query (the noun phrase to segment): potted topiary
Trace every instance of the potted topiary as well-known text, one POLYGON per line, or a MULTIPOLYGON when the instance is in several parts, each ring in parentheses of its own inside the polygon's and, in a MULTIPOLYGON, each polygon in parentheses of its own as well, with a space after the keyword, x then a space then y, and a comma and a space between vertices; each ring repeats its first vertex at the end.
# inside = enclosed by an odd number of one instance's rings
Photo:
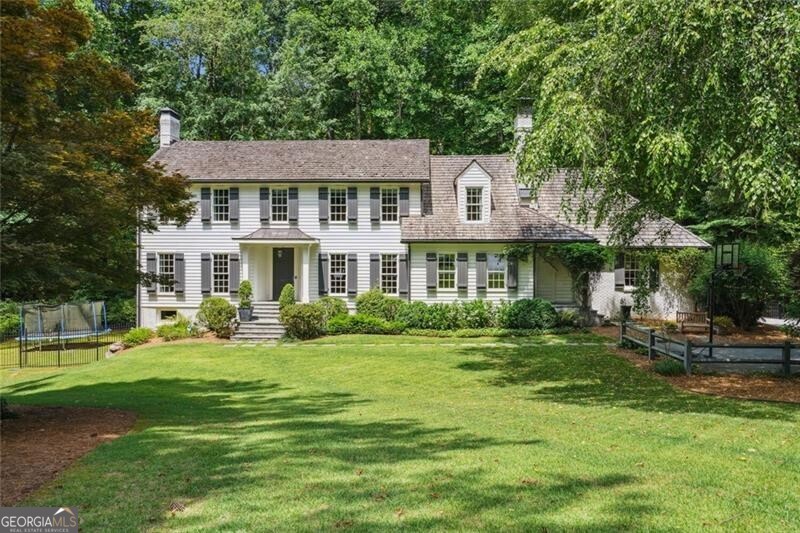
POLYGON ((238 311, 240 320, 244 322, 252 320, 252 287, 249 280, 243 280, 239 286, 239 307, 238 311))

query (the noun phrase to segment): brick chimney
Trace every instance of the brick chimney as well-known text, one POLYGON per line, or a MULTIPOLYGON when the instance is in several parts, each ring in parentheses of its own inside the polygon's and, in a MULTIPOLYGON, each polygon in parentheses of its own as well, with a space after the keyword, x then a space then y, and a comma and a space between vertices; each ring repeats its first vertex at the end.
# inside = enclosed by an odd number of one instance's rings
POLYGON ((517 140, 532 130, 533 123, 531 98, 519 98, 517 112, 514 122, 514 131, 515 139, 517 140))
POLYGON ((175 111, 169 108, 163 108, 160 110, 159 125, 159 129, 160 147, 168 146, 180 140, 180 115, 175 111))

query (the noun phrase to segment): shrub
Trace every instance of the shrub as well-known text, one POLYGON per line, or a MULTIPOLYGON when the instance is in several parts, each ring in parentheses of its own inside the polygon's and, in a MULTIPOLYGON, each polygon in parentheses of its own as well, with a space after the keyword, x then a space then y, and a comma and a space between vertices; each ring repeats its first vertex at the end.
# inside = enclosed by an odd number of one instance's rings
POLYGON ((405 324, 410 328, 424 328, 426 323, 427 311, 428 306, 425 302, 419 301, 416 301, 405 304, 399 308, 396 316, 396 320, 405 324))
POLYGON ((322 307, 316 304, 301 303, 288 305, 281 310, 280 317, 281 321, 286 329, 286 333, 289 337, 301 340, 311 339, 322 336, 325 332, 325 327, 323 311, 322 307))
POLYGON ((558 316, 555 309, 551 303, 539 298, 532 299, 521 299, 502 307, 498 317, 499 326, 508 329, 549 329, 556 325, 558 316))
POLYGON ((210 297, 203 300, 200 305, 197 317, 198 322, 204 327, 213 332, 219 337, 227 338, 232 334, 233 328, 233 322, 237 315, 236 307, 221 297, 210 297))
POLYGON ((315 305, 319 306, 323 314, 323 319, 326 324, 334 317, 348 314, 347 304, 342 299, 330 296, 326 296, 319 299, 315 304, 315 305))
POLYGON ((653 368, 656 373, 667 376, 672 376, 683 375, 685 371, 683 364, 677 360, 669 358, 670 359, 662 359, 655 362, 653 368))
POLYGON ((136 307, 134 298, 119 298, 106 301, 106 317, 109 324, 122 324, 135 322, 136 318, 136 307))
POLYGON ((401 322, 393 321, 388 321, 378 317, 359 313, 354 315, 342 315, 332 318, 328 323, 328 333, 333 335, 340 334, 397 334, 402 333, 404 326, 401 322))
POLYGON ((580 314, 572 310, 565 310, 557 312, 557 326, 561 327, 572 328, 579 327, 581 324, 581 319, 580 314))
POLYGON ((459 326, 463 328, 487 328, 496 325, 496 318, 495 309, 491 301, 479 299, 461 303, 461 318, 459 326))
POLYGON ((380 289, 375 288, 359 295, 356 301, 356 310, 358 314, 362 314, 380 318, 389 321, 395 320, 399 309, 406 303, 399 298, 385 295, 380 289))
POLYGON ((714 322, 715 326, 724 329, 729 330, 734 327, 734 323, 732 318, 727 316, 714 316, 714 322))
POLYGON ((178 315, 175 321, 163 324, 157 327, 156 331, 156 335, 162 338, 166 341, 171 341, 190 337, 192 334, 192 325, 188 318, 181 315, 178 315))
POLYGON ((9 301, 0 302, 0 336, 15 335, 19 333, 20 320, 19 313, 19 308, 16 303, 9 301))
POLYGON ((143 344, 150 340, 154 334, 150 328, 144 327, 131 328, 123 337, 122 344, 126 347, 131 347, 143 344))
POLYGON ((421 336, 445 338, 464 338, 487 337, 526 337, 550 334, 557 334, 570 332, 573 328, 556 328, 547 330, 533 329, 509 329, 493 327, 487 328, 469 328, 453 330, 411 329, 406 329, 402 334, 412 336, 421 336))
POLYGON ((678 331, 678 326, 677 322, 670 320, 666 320, 662 322, 662 330, 667 333, 674 333, 678 331))
POLYGON ((279 310, 282 310, 286 307, 295 304, 295 290, 293 284, 286 284, 282 289, 279 298, 279 310))
POLYGON ((239 307, 247 309, 251 307, 252 303, 252 286, 250 280, 243 280, 240 284, 238 289, 239 303, 239 307))

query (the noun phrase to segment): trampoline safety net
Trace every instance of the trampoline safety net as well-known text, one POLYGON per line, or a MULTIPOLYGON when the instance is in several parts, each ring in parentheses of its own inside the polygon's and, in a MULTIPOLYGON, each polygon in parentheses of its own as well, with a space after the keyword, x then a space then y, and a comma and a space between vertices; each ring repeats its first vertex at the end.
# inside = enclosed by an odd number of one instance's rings
POLYGON ((98 333, 107 331, 105 307, 104 301, 94 302, 68 303, 57 305, 24 304, 21 309, 21 335, 28 339, 77 336, 98 333))

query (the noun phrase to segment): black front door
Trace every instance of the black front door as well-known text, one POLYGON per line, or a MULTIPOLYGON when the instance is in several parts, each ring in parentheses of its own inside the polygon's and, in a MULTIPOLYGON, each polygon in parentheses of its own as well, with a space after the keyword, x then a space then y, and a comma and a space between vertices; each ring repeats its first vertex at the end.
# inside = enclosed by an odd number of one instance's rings
POLYGON ((294 248, 273 248, 273 300, 277 301, 283 288, 287 284, 294 284, 294 248))

